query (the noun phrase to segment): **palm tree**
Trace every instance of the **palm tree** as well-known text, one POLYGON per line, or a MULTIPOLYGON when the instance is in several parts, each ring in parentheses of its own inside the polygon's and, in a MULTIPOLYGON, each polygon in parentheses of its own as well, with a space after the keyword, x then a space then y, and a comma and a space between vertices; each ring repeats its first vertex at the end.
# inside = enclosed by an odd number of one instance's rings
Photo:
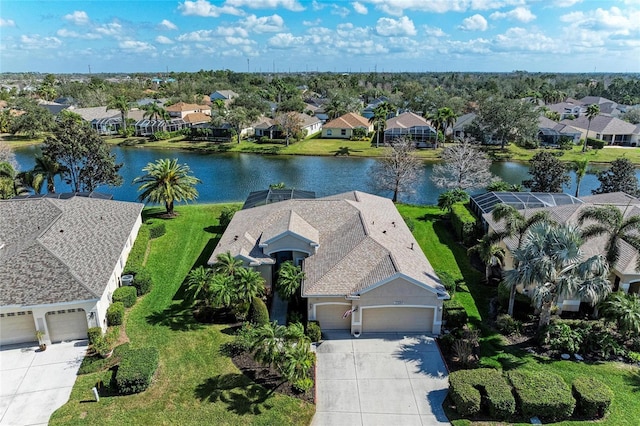
MULTIPOLYGON (((624 214, 618 207, 611 205, 605 205, 603 206, 590 206, 583 209, 578 218, 578 223, 582 226, 585 222, 590 220, 595 222, 588 225, 582 228, 582 237, 586 239, 603 235, 607 235, 607 241, 604 247, 605 255, 606 259, 612 268, 620 257, 621 242, 624 241, 640 253, 640 238, 637 233, 640 232, 640 216, 631 216, 625 219, 624 214)), ((640 272, 640 256, 637 256, 636 270, 640 272)))
POLYGON ((228 250, 227 252, 219 254, 216 258, 216 262, 213 266, 216 273, 228 276, 235 276, 238 270, 242 268, 243 263, 241 260, 234 258, 228 250))
POLYGON ((238 269, 234 276, 237 300, 239 304, 244 304, 248 306, 253 298, 262 296, 264 293, 264 280, 260 273, 253 269, 244 267, 238 269))
POLYGON ((174 215, 174 202, 195 200, 199 195, 194 185, 201 183, 199 179, 191 175, 189 166, 185 164, 179 165, 176 159, 160 159, 153 163, 149 163, 142 170, 147 174, 134 178, 133 183, 142 183, 137 191, 141 192, 138 199, 145 202, 164 203, 166 208, 167 215, 174 215))
POLYGON ((196 300, 202 300, 206 303, 209 302, 211 278, 211 269, 200 266, 199 267, 190 271, 187 277, 187 297, 192 303, 196 300))
POLYGON ((16 177, 22 186, 29 190, 31 190, 36 194, 40 194, 44 183, 44 178, 42 174, 37 173, 34 171, 27 171, 18 173, 16 177))
POLYGON ((288 300, 292 299, 301 285, 305 277, 305 274, 299 266, 295 266, 291 261, 286 261, 280 265, 278 273, 277 289, 279 294, 283 299, 288 300))
POLYGON ((465 191, 459 188, 455 188, 444 192, 439 195, 437 204, 440 209, 448 213, 451 213, 454 204, 468 201, 470 195, 465 191))
POLYGON ((386 121, 389 114, 392 110, 392 106, 387 102, 380 102, 373 110, 373 116, 369 120, 370 123, 375 123, 376 135, 376 148, 378 148, 380 143, 380 133, 384 134, 384 132, 386 125, 386 121))
POLYGON ((587 143, 589 136, 589 132, 591 123, 593 119, 594 118, 599 115, 600 111, 600 108, 598 104, 592 104, 588 106, 586 111, 586 115, 588 119, 588 126, 583 146, 582 152, 585 152, 587 147, 587 143))
POLYGON ((130 101, 126 96, 122 95, 112 97, 107 105, 107 109, 115 109, 119 110, 121 114, 121 118, 123 125, 123 130, 126 131, 127 125, 127 114, 129 110, 130 106, 130 101))
POLYGON ((608 296, 607 299, 600 304, 599 309, 600 314, 606 319, 617 324, 618 328, 621 332, 629 337, 640 334, 640 297, 635 294, 629 294, 619 291, 608 296))
POLYGON ((210 294, 209 296, 211 305, 219 307, 230 307, 236 304, 237 300, 237 295, 232 276, 221 274, 215 274, 211 277, 210 288, 210 294))
POLYGON ((517 266, 513 269, 505 272, 505 280, 512 288, 521 283, 529 291, 534 304, 540 311, 539 327, 549 325, 552 307, 557 305, 560 296, 567 297, 577 297, 592 304, 596 304, 607 296, 611 290, 608 278, 609 268, 603 256, 598 255, 585 259, 581 247, 583 242, 578 228, 568 225, 556 225, 546 222, 538 222, 528 230, 521 247, 513 251, 514 262, 517 266))
POLYGON ((446 129, 454 125, 458 117, 456 113, 451 108, 447 107, 442 108, 438 109, 437 114, 438 120, 442 126, 443 136, 446 140, 446 129))
POLYGON ((35 156, 35 166, 33 170, 35 172, 42 175, 44 179, 47 183, 47 193, 55 193, 55 177, 63 172, 63 167, 59 163, 47 156, 43 155, 35 156))
POLYGON ((579 197, 579 193, 581 181, 586 174, 589 162, 589 159, 583 158, 585 159, 580 159, 572 161, 571 168, 575 171, 576 175, 576 185, 575 198, 579 197))
MULTIPOLYGON (((549 221, 549 213, 545 211, 539 212, 527 218, 514 208, 506 204, 498 204, 492 211, 492 217, 495 222, 504 222, 504 229, 495 233, 494 239, 503 241, 507 238, 512 237, 517 237, 517 248, 521 247, 524 236, 533 225, 543 221, 549 221)), ((513 312, 515 300, 516 289, 515 285, 510 287, 510 293, 508 309, 508 314, 513 316, 513 312)), ((513 267, 517 267, 516 263, 513 267)))
POLYGON ((154 102, 143 106, 142 109, 146 112, 143 114, 143 118, 147 118, 155 120, 163 120, 167 121, 170 120, 170 116, 168 112, 161 106, 154 102))
POLYGON ((0 199, 9 199, 21 195, 26 195, 30 192, 22 184, 18 178, 18 174, 12 165, 8 162, 0 161, 0 199))
POLYGON ((504 267, 505 255, 505 250, 496 243, 500 241, 495 238, 495 234, 490 235, 488 234, 478 241, 478 243, 469 249, 467 253, 476 253, 484 264, 485 266, 485 278, 488 284, 490 279, 492 267, 497 266, 504 267))

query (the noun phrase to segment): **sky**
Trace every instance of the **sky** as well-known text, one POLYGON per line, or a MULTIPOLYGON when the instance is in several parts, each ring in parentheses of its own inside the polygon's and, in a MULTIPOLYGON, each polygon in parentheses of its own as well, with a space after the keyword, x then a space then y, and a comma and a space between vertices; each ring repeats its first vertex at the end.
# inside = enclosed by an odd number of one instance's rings
POLYGON ((312 71, 347 72, 438 72, 449 71, 508 72, 516 70, 534 72, 640 72, 640 0, 367 0, 351 1, 333 0, 224 0, 70 1, 0 0, 0 72, 82 73, 117 73, 187 71, 227 69, 239 72, 289 72, 312 71))

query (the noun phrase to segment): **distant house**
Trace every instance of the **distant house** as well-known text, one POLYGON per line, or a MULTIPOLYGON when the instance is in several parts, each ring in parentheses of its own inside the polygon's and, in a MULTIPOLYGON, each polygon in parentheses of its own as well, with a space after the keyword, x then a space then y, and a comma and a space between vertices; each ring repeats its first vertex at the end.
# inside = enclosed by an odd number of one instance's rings
POLYGON ((70 111, 81 116, 85 121, 89 122, 92 128, 97 131, 99 135, 103 136, 114 135, 118 133, 122 126, 121 112, 116 109, 108 109, 104 106, 98 106, 100 107, 77 108, 70 111))
POLYGON ((596 104, 599 106, 601 115, 605 115, 617 117, 623 112, 624 106, 606 98, 594 96, 587 96, 580 99, 580 101, 584 107, 594 104, 596 104))
MULTIPOLYGON (((267 117, 261 117, 253 126, 255 137, 266 137, 270 139, 283 139, 282 131, 274 119, 267 117)), ((296 113, 301 122, 301 129, 305 134, 306 137, 322 130, 322 122, 317 117, 313 117, 303 113, 296 113)))
POLYGON ((195 113, 201 113, 210 116, 211 114, 211 107, 204 105, 191 104, 183 102, 179 102, 165 108, 171 118, 179 118, 184 119, 187 115, 195 113))
POLYGON ((558 113, 560 116, 560 121, 568 118, 576 118, 580 116, 586 112, 586 108, 582 104, 577 101, 575 102, 571 100, 566 100, 566 101, 554 104, 547 105, 547 108, 551 111, 558 113))
POLYGON ((476 113, 467 113, 457 118, 456 121, 452 127, 452 134, 454 139, 463 139, 465 135, 467 127, 472 123, 476 116, 476 113))
POLYGON ((384 133, 384 143, 390 143, 397 138, 404 137, 408 137, 415 143, 417 148, 427 148, 436 146, 436 131, 424 118, 412 112, 406 112, 386 121, 386 127, 384 133))
POLYGON ((364 129, 367 134, 373 131, 373 123, 369 123, 368 119, 355 113, 348 113, 323 125, 322 130, 322 137, 325 138, 350 139, 353 135, 354 129, 364 129))
POLYGON ((362 111, 362 116, 368 119, 374 116, 374 111, 376 107, 383 103, 388 102, 390 102, 388 98, 384 96, 382 96, 375 99, 365 106, 363 110, 362 111))
POLYGON ((552 146, 559 145, 562 141, 564 139, 571 141, 571 143, 575 144, 579 143, 581 135, 580 131, 566 124, 558 123, 543 116, 538 117, 538 133, 537 135, 541 145, 552 146))
POLYGON ((43 108, 47 110, 56 117, 61 111, 66 110, 70 108, 70 105, 66 104, 63 104, 55 102, 47 101, 43 100, 39 100, 38 105, 43 108))
POLYGON ((136 122, 134 126, 136 136, 150 136, 158 132, 171 132, 183 129, 183 128, 188 127, 186 122, 182 119, 177 118, 169 120, 158 120, 144 119, 136 122))
POLYGON ((217 100, 221 100, 225 102, 225 105, 227 105, 235 98, 239 96, 237 93, 231 90, 218 90, 218 91, 211 93, 210 96, 211 102, 215 102, 217 100))
POLYGON ((590 124, 587 116, 582 116, 573 120, 563 120, 561 123, 572 127, 581 132, 581 138, 587 137, 587 128, 589 131, 588 137, 603 140, 609 145, 634 146, 638 146, 640 135, 635 125, 611 116, 598 115, 592 119, 590 124))

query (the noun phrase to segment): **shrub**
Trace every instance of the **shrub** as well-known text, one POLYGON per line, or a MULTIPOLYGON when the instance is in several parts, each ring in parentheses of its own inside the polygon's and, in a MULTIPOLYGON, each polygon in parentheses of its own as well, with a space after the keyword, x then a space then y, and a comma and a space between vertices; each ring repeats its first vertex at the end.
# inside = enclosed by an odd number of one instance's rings
POLYGON ((149 237, 150 239, 154 239, 158 238, 162 236, 166 233, 166 226, 164 222, 162 221, 157 221, 159 222, 154 222, 149 225, 149 237))
POLYGON ((604 140, 597 139, 593 138, 588 138, 587 141, 587 146, 589 146, 596 150, 601 149, 603 149, 605 145, 606 144, 604 140))
POLYGON ((568 324, 564 322, 556 322, 549 325, 547 329, 547 339, 546 344, 549 344, 553 350, 565 353, 574 353, 579 352, 583 344, 583 335, 579 332, 575 330, 568 324))
POLYGON ((415 222, 413 218, 407 217, 403 217, 404 220, 407 226, 412 233, 415 229, 415 222))
POLYGON ((158 349, 151 347, 130 350, 124 353, 115 376, 116 388, 119 394, 124 395, 138 393, 147 389, 158 366, 159 356, 158 349))
POLYGON ((435 270, 436 274, 442 283, 449 294, 453 296, 456 290, 456 283, 455 279, 451 274, 446 271, 440 270, 435 270))
POLYGON ((603 417, 606 413, 612 401, 614 394, 610 388, 600 381, 590 376, 579 376, 574 380, 572 388, 574 396, 576 400, 576 413, 587 418, 596 418, 603 417))
POLYGON ((458 413, 465 417, 478 415, 485 404, 481 403, 484 398, 489 414, 493 418, 503 420, 512 416, 515 412, 516 404, 509 384, 498 370, 482 368, 473 370, 462 370, 453 372, 449 375, 450 395, 456 406, 458 413))
POLYGON ((93 345, 98 339, 102 337, 102 331, 101 327, 92 327, 88 329, 88 339, 89 345, 93 345))
POLYGON ((226 228, 232 219, 234 215, 234 214, 239 210, 235 207, 228 206, 223 208, 219 216, 219 225, 224 228, 226 228))
POLYGON ((466 204, 461 203, 457 203, 452 206, 451 213, 451 221, 456 237, 466 246, 474 245, 477 241, 477 232, 476 219, 468 209, 466 204))
POLYGON ((293 384, 294 389, 302 393, 306 392, 312 388, 314 384, 314 381, 310 378, 307 377, 296 381, 293 384))
POLYGON ((511 316, 507 314, 504 314, 497 317, 496 322, 496 328, 502 333, 506 335, 517 334, 520 332, 522 326, 521 322, 516 320, 511 316))
POLYGON ((128 274, 135 275, 140 268, 142 267, 148 243, 149 239, 149 226, 143 224, 140 228, 133 246, 129 254, 127 262, 122 275, 128 274))
POLYGON ((321 329, 319 323, 316 321, 309 321, 307 324, 307 335, 312 342, 319 342, 321 339, 321 329))
POLYGON ((123 323, 124 315, 124 304, 121 302, 113 302, 109 307, 106 314, 107 322, 109 326, 121 325, 123 323))
POLYGON ((137 289, 132 286, 123 286, 125 287, 120 287, 115 290, 112 297, 112 302, 122 302, 125 308, 129 308, 133 306, 136 302, 137 294, 137 289))
POLYGON ((264 302, 258 297, 253 297, 252 301, 250 305, 247 318, 250 323, 259 326, 269 323, 269 315, 268 310, 264 302))
POLYGON ((571 390, 559 375, 548 372, 536 372, 520 370, 508 372, 508 377, 515 391, 522 415, 527 418, 537 416, 545 421, 560 421, 570 418, 574 410, 575 402, 571 390))
POLYGON ((465 309, 460 302, 454 299, 444 301, 443 305, 444 309, 443 314, 443 319, 446 320, 446 325, 448 329, 451 329, 463 327, 468 321, 468 317, 467 313, 465 309))
POLYGON ((137 295, 140 296, 148 293, 151 289, 153 285, 153 281, 151 276, 149 272, 144 268, 140 268, 137 272, 134 277, 133 284, 137 291, 137 295))

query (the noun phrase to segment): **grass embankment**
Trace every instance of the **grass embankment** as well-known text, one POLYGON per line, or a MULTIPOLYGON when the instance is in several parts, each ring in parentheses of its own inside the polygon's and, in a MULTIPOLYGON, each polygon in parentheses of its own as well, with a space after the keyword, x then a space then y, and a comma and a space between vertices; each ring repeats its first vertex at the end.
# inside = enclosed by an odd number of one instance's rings
MULTIPOLYGON (((107 371, 78 376, 68 403, 53 414, 50 424, 75 424, 81 422, 105 425, 110 424, 162 424, 166 425, 187 424, 207 424, 226 425, 251 424, 260 425, 309 424, 314 412, 313 406, 296 399, 277 394, 269 396, 267 391, 241 374, 228 357, 220 354, 220 345, 233 339, 226 325, 202 325, 193 320, 190 306, 183 302, 181 286, 191 267, 205 263, 218 240, 217 218, 224 205, 193 205, 177 207, 178 217, 166 220, 166 235, 152 241, 146 266, 154 278, 154 288, 127 313, 126 331, 133 347, 156 346, 160 352, 160 365, 152 386, 142 394, 127 396, 102 396, 99 403, 93 402, 92 388, 100 381, 108 384, 113 372, 107 371)), ((144 210, 147 216, 162 211, 156 208, 144 210)))
MULTIPOLYGON (((414 234, 435 270, 446 271, 457 279, 464 279, 468 292, 458 289, 454 297, 464 305, 472 325, 481 329, 483 333, 481 340, 482 365, 504 370, 519 369, 557 373, 569 384, 579 375, 586 375, 596 378, 609 386, 615 394, 608 416, 596 424, 616 426, 637 425, 640 418, 640 368, 617 362, 588 363, 567 361, 556 361, 535 356, 507 345, 500 335, 487 325, 488 301, 495 294, 495 289, 480 284, 482 275, 471 266, 465 248, 456 243, 443 221, 443 213, 435 207, 401 206, 397 206, 403 216, 413 218, 415 225, 414 234)), ((455 419, 455 412, 448 409, 447 413, 455 426, 497 424, 497 422, 471 422, 466 419, 455 419)), ((583 425, 588 422, 568 421, 555 424, 569 426, 583 425)))

